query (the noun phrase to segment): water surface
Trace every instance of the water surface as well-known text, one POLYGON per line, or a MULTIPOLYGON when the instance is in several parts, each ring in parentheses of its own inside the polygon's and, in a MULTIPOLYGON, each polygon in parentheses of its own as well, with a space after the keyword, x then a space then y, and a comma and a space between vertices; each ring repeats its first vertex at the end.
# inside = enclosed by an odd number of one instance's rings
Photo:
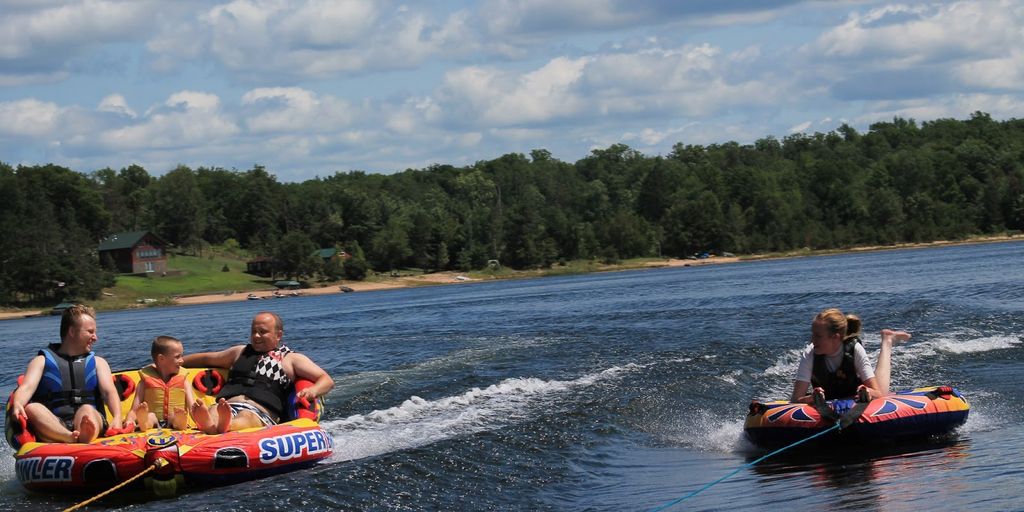
MULTIPOLYGON (((336 455, 313 469, 229 487, 197 491, 169 500, 145 503, 106 501, 105 507, 152 511, 185 506, 191 510, 372 509, 413 510, 645 510, 682 496, 762 455, 741 438, 748 400, 788 397, 800 349, 807 343, 810 318, 824 307, 840 307, 864 318, 866 347, 873 360, 881 327, 907 328, 915 337, 893 353, 893 387, 948 384, 958 387, 973 404, 969 421, 951 438, 918 445, 871 450, 783 455, 747 469, 672 509, 729 510, 786 506, 797 510, 826 506, 833 510, 1024 510, 1023 409, 1018 387, 1023 380, 1024 243, 1013 242, 626 272, 221 304, 100 313, 98 350, 116 370, 144 364, 152 337, 168 333, 184 340, 186 352, 220 349, 246 340, 252 314, 269 307, 285 319, 285 341, 323 366, 336 380, 323 423, 335 437, 336 455)), ((5 397, 35 349, 57 339, 57 317, 0 322, 0 391, 5 397)), ((0 509, 61 508, 76 500, 28 493, 16 482, 10 448, 0 449, 0 509)))

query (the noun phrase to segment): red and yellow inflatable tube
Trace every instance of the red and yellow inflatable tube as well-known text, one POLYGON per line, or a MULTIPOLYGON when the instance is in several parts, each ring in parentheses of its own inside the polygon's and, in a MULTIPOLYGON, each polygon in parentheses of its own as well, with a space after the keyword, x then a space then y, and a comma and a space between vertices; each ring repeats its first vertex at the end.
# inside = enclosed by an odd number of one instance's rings
MULTIPOLYGON (((7 439, 15 450, 17 479, 28 489, 40 491, 88 491, 105 489, 132 478, 162 459, 166 461, 145 478, 145 485, 159 495, 172 495, 185 486, 221 485, 268 476, 309 466, 333 454, 333 437, 317 423, 322 411, 322 401, 296 403, 293 389, 288 413, 293 419, 277 425, 215 435, 208 435, 195 430, 175 431, 155 428, 144 432, 134 432, 99 438, 89 444, 37 443, 29 430, 16 419, 7 417, 7 439)), ((226 371, 219 369, 190 369, 188 378, 192 379, 195 396, 210 404, 214 402, 213 397, 223 384, 226 371)), ((121 395, 123 412, 127 413, 134 399, 134 391, 140 377, 139 371, 133 370, 114 373, 115 385, 121 395)), ((300 380, 295 387, 301 389, 313 383, 300 380)))

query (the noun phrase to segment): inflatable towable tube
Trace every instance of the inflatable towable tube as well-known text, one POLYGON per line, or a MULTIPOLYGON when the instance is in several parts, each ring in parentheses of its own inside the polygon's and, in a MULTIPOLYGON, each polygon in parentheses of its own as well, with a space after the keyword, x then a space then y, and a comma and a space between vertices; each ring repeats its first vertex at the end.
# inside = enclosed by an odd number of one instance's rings
MULTIPOLYGON (((155 464, 160 466, 141 481, 158 496, 171 496, 184 487, 222 485, 260 478, 310 466, 333 454, 333 437, 318 424, 323 405, 320 399, 314 401, 296 400, 295 392, 313 384, 308 381, 298 381, 290 393, 286 414, 288 420, 277 425, 211 435, 194 430, 194 421, 189 420, 189 430, 179 431, 157 428, 142 432, 131 432, 99 438, 88 444, 47 443, 37 442, 25 422, 9 416, 10 397, 7 404, 6 437, 15 452, 17 478, 27 489, 39 491, 91 491, 104 490, 133 477, 155 464), (157 458, 168 462, 157 464, 157 458)), ((208 404, 213 404, 215 395, 225 383, 226 369, 188 369, 188 378, 192 379, 194 395, 208 404)), ((115 372, 113 378, 122 402, 122 413, 127 414, 134 400, 134 391, 140 378, 138 370, 115 372)))
MULTIPOLYGON (((816 439, 817 444, 832 443, 848 443, 904 440, 946 434, 967 421, 970 405, 957 389, 949 386, 933 386, 904 391, 870 401, 856 420, 849 426, 816 439)), ((763 448, 777 448, 805 439, 834 425, 836 420, 825 417, 811 404, 792 403, 787 401, 760 402, 752 401, 744 426, 746 437, 754 444, 763 448)), ((858 405, 853 398, 827 401, 829 407, 837 418, 858 405)))

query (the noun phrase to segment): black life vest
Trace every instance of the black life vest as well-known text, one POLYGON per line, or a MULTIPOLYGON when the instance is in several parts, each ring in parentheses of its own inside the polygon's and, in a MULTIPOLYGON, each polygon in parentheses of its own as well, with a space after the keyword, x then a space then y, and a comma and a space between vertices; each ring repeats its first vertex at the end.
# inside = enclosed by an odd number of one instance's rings
POLYGON ((94 353, 90 352, 76 356, 70 356, 59 353, 60 344, 51 344, 46 348, 39 350, 38 355, 43 355, 45 360, 43 372, 36 390, 30 400, 44 405, 66 424, 72 421, 77 410, 84 404, 93 404, 102 416, 105 410, 99 387, 94 353))
POLYGON ((834 373, 829 372, 826 360, 827 355, 815 354, 813 364, 811 381, 812 387, 820 387, 824 389, 826 399, 848 398, 855 395, 858 388, 862 383, 856 372, 855 359, 855 346, 862 341, 856 336, 843 342, 843 358, 841 364, 834 373))
POLYGON ((243 395, 263 406, 275 419, 280 418, 284 410, 289 388, 293 383, 285 374, 282 364, 284 356, 292 351, 287 347, 283 346, 269 352, 259 353, 249 343, 229 371, 227 382, 216 397, 228 399, 232 397, 243 395))

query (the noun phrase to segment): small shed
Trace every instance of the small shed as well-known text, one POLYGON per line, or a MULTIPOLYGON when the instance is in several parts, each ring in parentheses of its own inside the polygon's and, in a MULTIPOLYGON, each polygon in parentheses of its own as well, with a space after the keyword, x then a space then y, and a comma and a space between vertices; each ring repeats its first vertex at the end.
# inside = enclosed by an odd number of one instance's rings
POLYGON ((131 231, 111 234, 99 243, 98 251, 101 264, 108 260, 112 261, 117 272, 125 274, 135 274, 166 273, 167 267, 166 243, 160 238, 149 231, 131 231))
POLYGON ((282 281, 277 281, 272 284, 279 289, 297 289, 301 288, 301 284, 297 281, 293 280, 280 280, 282 281))
POLYGON ((61 302, 53 307, 50 311, 50 315, 62 315, 66 309, 70 308, 76 304, 72 302, 61 302))
POLYGON ((260 257, 247 261, 246 266, 246 273, 261 276, 268 277, 272 276, 277 265, 276 261, 274 259, 267 257, 260 257))
POLYGON ((349 255, 345 251, 332 247, 328 248, 322 248, 318 250, 315 254, 321 258, 325 263, 331 260, 337 259, 344 260, 348 259, 349 255))

